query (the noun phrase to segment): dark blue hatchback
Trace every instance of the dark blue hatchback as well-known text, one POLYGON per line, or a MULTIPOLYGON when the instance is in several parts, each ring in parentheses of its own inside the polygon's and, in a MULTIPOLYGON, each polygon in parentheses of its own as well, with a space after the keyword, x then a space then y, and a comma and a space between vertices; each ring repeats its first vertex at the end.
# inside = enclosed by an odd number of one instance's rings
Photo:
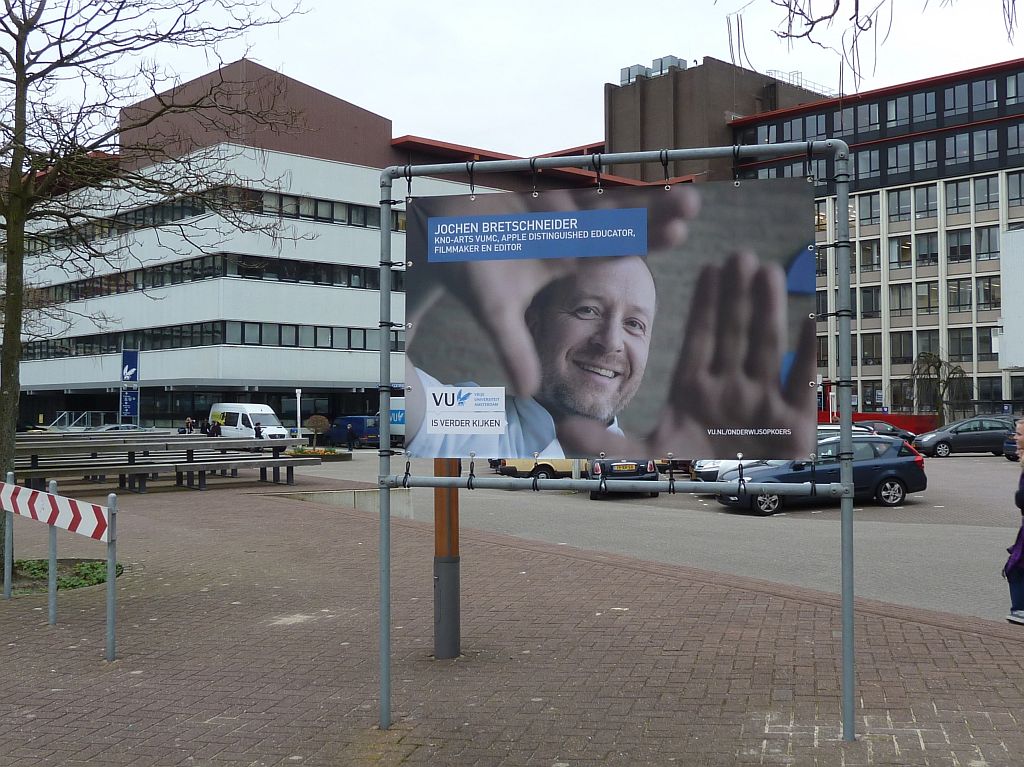
MULTIPOLYGON (((927 486, 923 456, 901 439, 879 435, 855 434, 853 438, 854 455, 853 470, 855 498, 874 499, 883 506, 897 506, 905 501, 907 493, 922 492, 927 486)), ((743 478, 750 483, 839 483, 839 437, 829 437, 818 442, 816 460, 772 460, 756 462, 743 468, 743 478)), ((772 515, 786 505, 821 503, 824 499, 820 496, 784 496, 767 493, 742 493, 718 495, 718 501, 727 506, 749 509, 763 515, 772 515)), ((730 470, 718 479, 724 482, 736 481, 739 476, 738 470, 730 470)))

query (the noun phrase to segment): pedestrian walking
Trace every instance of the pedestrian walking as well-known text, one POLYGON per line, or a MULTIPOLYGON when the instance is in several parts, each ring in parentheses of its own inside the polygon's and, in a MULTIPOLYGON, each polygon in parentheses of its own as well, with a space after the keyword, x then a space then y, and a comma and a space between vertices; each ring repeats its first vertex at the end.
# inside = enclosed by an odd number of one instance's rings
POLYGON ((188 416, 185 420, 185 432, 188 434, 192 434, 194 430, 194 421, 192 417, 188 416))
MULTIPOLYGON (((1024 625, 1024 458, 1021 458, 1021 471, 1015 496, 1015 502, 1022 515, 1022 522, 1013 546, 1008 549, 1009 556, 1003 570, 1003 576, 1007 579, 1011 601, 1011 610, 1006 619, 1013 623, 1024 625)), ((1024 418, 1017 420, 1015 434, 1019 456, 1024 447, 1024 418)))
POLYGON ((351 423, 347 425, 346 432, 346 436, 348 451, 352 452, 357 443, 357 436, 353 426, 351 423))

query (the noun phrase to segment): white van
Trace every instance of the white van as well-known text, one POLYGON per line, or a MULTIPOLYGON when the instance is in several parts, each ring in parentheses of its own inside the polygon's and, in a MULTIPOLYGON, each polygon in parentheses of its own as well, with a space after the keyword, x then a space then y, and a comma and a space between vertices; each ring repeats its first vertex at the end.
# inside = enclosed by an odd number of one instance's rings
POLYGON ((263 439, 282 439, 288 436, 288 432, 269 405, 246 403, 216 403, 211 408, 209 420, 211 424, 217 421, 221 426, 221 437, 252 438, 256 436, 254 426, 258 423, 261 427, 263 439))

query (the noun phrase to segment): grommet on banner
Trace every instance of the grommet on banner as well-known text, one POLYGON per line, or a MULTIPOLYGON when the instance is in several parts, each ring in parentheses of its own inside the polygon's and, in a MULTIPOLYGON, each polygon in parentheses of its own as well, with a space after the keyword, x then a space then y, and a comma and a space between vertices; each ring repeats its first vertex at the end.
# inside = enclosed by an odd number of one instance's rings
POLYGON ((412 180, 412 165, 405 165, 405 176, 407 183, 407 199, 411 200, 412 198, 411 188, 412 180))
POLYGON ((536 157, 530 158, 530 167, 532 176, 533 188, 532 193, 532 197, 537 198, 539 195, 537 188, 537 180, 536 157))
POLYGON ((668 149, 664 149, 660 151, 660 160, 663 166, 665 185, 665 190, 667 191, 671 190, 671 185, 669 182, 668 157, 668 149))
POLYGON ((471 452, 470 457, 469 471, 467 479, 467 483, 466 490, 474 490, 475 468, 475 453, 471 452))
POLYGON ((812 172, 813 152, 813 141, 807 141, 807 147, 805 163, 805 176, 807 177, 808 181, 813 183, 814 177, 812 172))
POLYGON ((410 475, 411 461, 406 461, 405 473, 402 482, 403 488, 409 488, 409 483, 410 475))
POLYGON ((734 186, 739 186, 739 161, 740 157, 739 155, 740 149, 739 145, 733 145, 733 176, 734 186))

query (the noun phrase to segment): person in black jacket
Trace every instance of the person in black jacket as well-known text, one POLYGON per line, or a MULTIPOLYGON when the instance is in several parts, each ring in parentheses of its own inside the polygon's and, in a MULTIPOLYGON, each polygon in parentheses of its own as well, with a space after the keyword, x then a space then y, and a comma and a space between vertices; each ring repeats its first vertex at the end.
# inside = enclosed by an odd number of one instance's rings
MULTIPOLYGON (((1003 570, 1003 574, 1008 583, 1011 600, 1011 610, 1006 619, 1010 622, 1024 625, 1024 521, 1023 519, 1014 544, 1008 551, 1010 555, 1003 570)), ((1015 504, 1024 516, 1024 459, 1021 459, 1022 470, 1018 482, 1018 487, 1015 494, 1015 504)), ((1018 448, 1018 455, 1024 447, 1024 418, 1017 420, 1015 438, 1018 448)))

